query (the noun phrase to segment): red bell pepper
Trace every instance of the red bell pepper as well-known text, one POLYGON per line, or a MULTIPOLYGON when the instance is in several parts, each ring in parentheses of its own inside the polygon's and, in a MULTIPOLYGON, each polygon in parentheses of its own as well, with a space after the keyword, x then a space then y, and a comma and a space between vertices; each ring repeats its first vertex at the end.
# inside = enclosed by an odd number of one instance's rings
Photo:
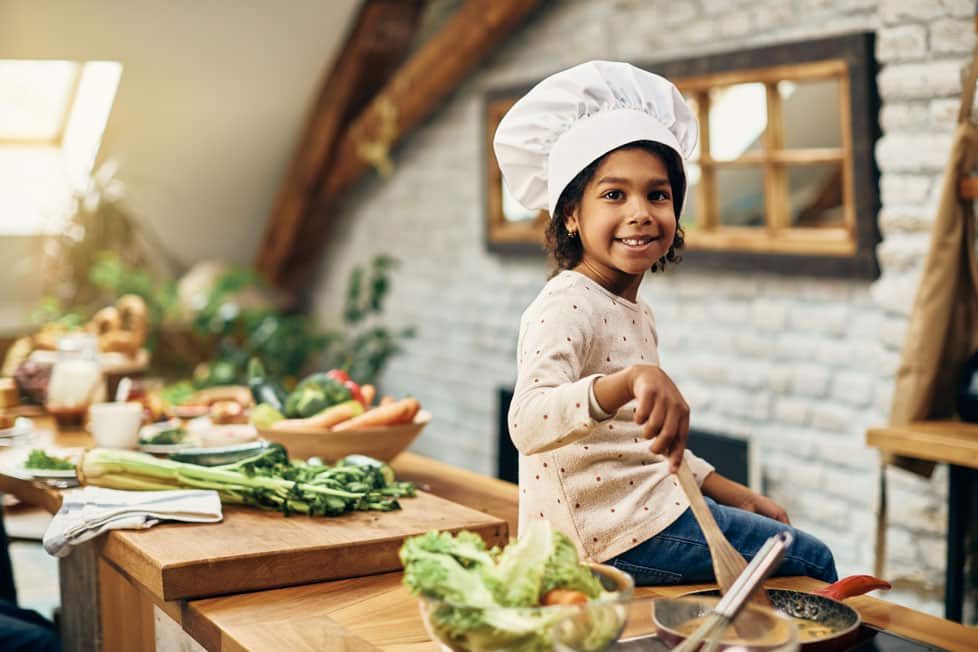
POLYGON ((332 369, 327 372, 327 377, 334 379, 341 383, 345 383, 351 380, 350 376, 346 372, 341 369, 332 369))
POLYGON ((345 387, 349 389, 353 400, 357 401, 366 409, 368 405, 364 397, 360 387, 357 383, 351 380, 347 380, 344 384, 345 387))

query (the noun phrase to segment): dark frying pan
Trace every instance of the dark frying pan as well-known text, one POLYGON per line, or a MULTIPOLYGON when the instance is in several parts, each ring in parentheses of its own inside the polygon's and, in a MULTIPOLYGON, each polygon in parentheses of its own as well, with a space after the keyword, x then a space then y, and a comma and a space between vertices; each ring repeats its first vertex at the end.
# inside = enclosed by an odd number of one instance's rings
MULTIPOLYGON (((857 611, 841 601, 878 589, 888 589, 892 586, 886 581, 868 575, 856 575, 847 577, 814 592, 809 592, 781 589, 766 589, 774 608, 798 620, 799 633, 802 638, 801 649, 807 652, 845 649, 858 635, 861 618, 857 611), (805 629, 822 630, 815 639, 804 641, 805 629)), ((719 596, 719 590, 698 591, 687 595, 719 596)))

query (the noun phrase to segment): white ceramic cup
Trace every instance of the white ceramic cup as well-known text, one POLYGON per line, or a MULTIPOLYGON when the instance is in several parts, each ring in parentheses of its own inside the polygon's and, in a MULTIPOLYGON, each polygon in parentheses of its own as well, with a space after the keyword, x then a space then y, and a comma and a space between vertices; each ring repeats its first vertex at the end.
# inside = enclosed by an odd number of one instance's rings
POLYGON ((138 434, 142 422, 143 410, 141 403, 133 402, 127 403, 108 402, 92 404, 89 408, 90 429, 97 447, 132 449, 138 447, 138 434))

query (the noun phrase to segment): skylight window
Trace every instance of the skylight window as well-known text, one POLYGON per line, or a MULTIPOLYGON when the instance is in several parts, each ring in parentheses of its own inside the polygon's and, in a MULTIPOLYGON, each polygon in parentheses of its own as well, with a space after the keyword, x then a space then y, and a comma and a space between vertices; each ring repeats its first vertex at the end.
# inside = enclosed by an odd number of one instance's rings
POLYGON ((14 61, 0 61, 0 235, 30 235, 57 232, 72 214, 75 195, 87 185, 121 77, 121 65, 114 62, 14 61))

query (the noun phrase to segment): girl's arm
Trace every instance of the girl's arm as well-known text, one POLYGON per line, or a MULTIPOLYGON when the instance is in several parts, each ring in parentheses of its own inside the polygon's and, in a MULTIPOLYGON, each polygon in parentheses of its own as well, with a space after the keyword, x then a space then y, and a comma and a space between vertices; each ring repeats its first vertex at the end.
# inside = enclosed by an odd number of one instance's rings
POLYGON ((531 455, 556 449, 588 436, 599 422, 590 413, 589 392, 596 375, 583 375, 588 342, 593 336, 594 325, 589 323, 587 314, 571 301, 555 297, 535 304, 525 313, 521 326, 518 347, 518 372, 514 394, 508 416, 509 433, 514 444, 523 455, 531 455))
POLYGON ((772 500, 739 483, 733 481, 713 471, 704 480, 701 487, 704 494, 710 497, 718 503, 735 507, 751 512, 763 515, 786 524, 790 524, 786 510, 772 500))
POLYGON ((635 365, 601 378, 594 383, 595 399, 605 411, 612 414, 634 398, 636 402, 634 421, 642 425, 645 438, 655 439, 650 448, 652 453, 669 456, 671 472, 677 472, 685 451, 689 427, 689 407, 678 389, 665 372, 655 365, 635 365))

